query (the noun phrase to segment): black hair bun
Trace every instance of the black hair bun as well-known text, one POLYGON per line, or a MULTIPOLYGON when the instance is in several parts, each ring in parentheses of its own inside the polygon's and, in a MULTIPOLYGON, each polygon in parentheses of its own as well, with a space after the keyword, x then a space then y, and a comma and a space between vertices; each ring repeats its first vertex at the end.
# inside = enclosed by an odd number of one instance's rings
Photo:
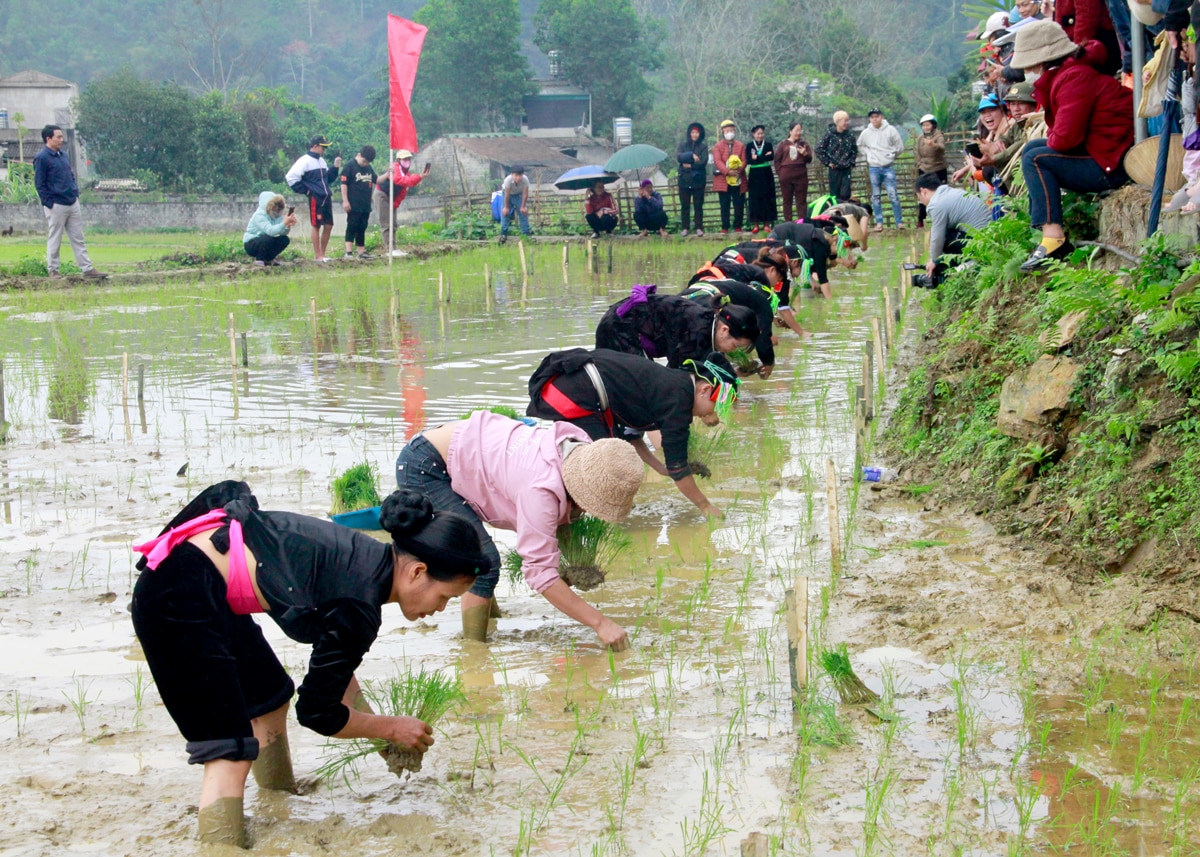
POLYGON ((433 518, 434 508, 430 500, 418 492, 408 489, 399 489, 387 497, 381 506, 380 521, 381 528, 394 536, 412 535, 421 531, 433 518))

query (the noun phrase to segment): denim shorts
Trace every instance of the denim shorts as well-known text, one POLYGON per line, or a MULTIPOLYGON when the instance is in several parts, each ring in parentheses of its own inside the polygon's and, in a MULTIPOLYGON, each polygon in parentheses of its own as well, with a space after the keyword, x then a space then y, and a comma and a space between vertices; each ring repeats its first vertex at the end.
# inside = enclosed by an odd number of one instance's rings
POLYGON ((453 491, 446 464, 437 449, 423 435, 417 435, 403 448, 396 461, 396 479, 398 487, 414 490, 426 496, 437 510, 457 513, 470 521, 479 535, 482 548, 489 566, 477 576, 470 590, 471 594, 486 598, 493 596, 499 578, 500 558, 496 545, 484 527, 483 522, 466 500, 453 491))

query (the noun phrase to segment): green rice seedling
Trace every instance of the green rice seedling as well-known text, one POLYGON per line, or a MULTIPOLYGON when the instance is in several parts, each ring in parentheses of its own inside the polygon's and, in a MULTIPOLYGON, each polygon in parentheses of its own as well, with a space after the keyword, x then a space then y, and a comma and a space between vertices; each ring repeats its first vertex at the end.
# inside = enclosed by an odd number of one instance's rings
POLYGON ((13 719, 15 722, 17 738, 23 737, 26 729, 27 721, 31 708, 31 704, 27 698, 23 698, 19 690, 13 690, 10 695, 12 699, 12 710, 3 712, 4 717, 13 719))
POLYGON ((860 857, 868 857, 876 853, 879 846, 887 847, 890 841, 884 829, 887 821, 886 807, 889 795, 899 779, 898 773, 890 765, 876 771, 874 776, 864 782, 864 806, 863 839, 860 848, 856 849, 856 854, 860 857))
POLYGON ((689 431, 688 446, 688 455, 689 465, 695 475, 704 478, 710 478, 712 474, 711 467, 716 460, 730 449, 732 433, 727 425, 723 424, 713 428, 702 428, 694 424, 689 431))
POLYGON ((969 667, 961 651, 954 661, 955 674, 950 683, 954 697, 955 713, 956 740, 958 748, 958 756, 960 764, 965 764, 967 752, 974 751, 980 717, 980 713, 974 702, 969 685, 969 667))
POLYGON ((135 708, 133 720, 133 729, 141 729, 144 725, 143 716, 145 692, 152 680, 148 680, 139 663, 132 674, 124 678, 125 683, 129 685, 134 696, 135 708))
POLYGON ((379 476, 378 471, 372 463, 364 462, 350 467, 331 482, 331 492, 333 497, 332 514, 336 514, 374 507, 382 503, 378 489, 379 476))
POLYGON ((84 680, 72 675, 73 689, 70 694, 63 692, 64 697, 72 708, 79 722, 82 734, 87 732, 86 722, 87 714, 92 705, 99 699, 100 694, 90 699, 88 695, 93 682, 84 680))
POLYGON ((467 419, 473 414, 479 411, 486 411, 516 420, 522 419, 523 415, 518 412, 516 408, 506 405, 497 405, 484 408, 474 408, 464 414, 462 418, 467 419))
MULTIPOLYGON (((602 584, 612 563, 631 546, 632 540, 624 530, 616 525, 590 515, 583 515, 578 519, 558 528, 557 535, 560 553, 559 575, 569 585, 581 591, 588 591, 602 584)), ((502 559, 503 569, 508 579, 515 583, 522 578, 522 558, 514 551, 507 551, 502 559)))
POLYGON ((831 747, 841 746, 850 743, 854 734, 850 726, 839 718, 836 706, 830 701, 814 693, 810 693, 797 710, 799 724, 798 731, 802 746, 817 745, 831 747))
POLYGON ((830 678, 843 704, 852 705, 869 705, 879 702, 880 696, 865 685, 853 671, 846 646, 843 642, 833 649, 828 649, 821 653, 820 664, 830 678))
MULTIPOLYGON (((427 671, 422 667, 414 673, 411 669, 378 683, 366 682, 363 687, 363 694, 377 712, 385 716, 417 718, 432 726, 443 716, 465 699, 459 680, 437 671, 427 671)), ((405 771, 421 771, 423 753, 399 747, 381 739, 363 739, 326 744, 328 760, 317 769, 316 776, 327 783, 339 776, 348 784, 351 776, 357 776, 357 764, 364 758, 378 753, 383 755, 390 771, 398 775, 405 771)))

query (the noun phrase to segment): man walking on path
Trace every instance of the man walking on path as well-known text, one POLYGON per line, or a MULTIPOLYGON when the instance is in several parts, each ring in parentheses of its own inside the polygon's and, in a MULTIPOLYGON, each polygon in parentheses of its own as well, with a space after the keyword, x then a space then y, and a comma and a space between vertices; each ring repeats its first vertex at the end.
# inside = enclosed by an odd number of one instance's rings
POLYGON ((333 226, 332 189, 338 179, 338 173, 343 159, 336 157, 332 168, 327 165, 323 156, 330 143, 322 134, 312 138, 309 151, 298 159, 286 174, 285 181, 293 191, 306 194, 309 198, 309 211, 315 262, 327 262, 326 249, 333 226))
POLYGON ((895 227, 900 228, 904 225, 896 184, 895 159, 904 150, 904 143, 898 131, 885 120, 881 111, 876 108, 867 113, 870 124, 860 135, 857 142, 859 148, 863 150, 867 158, 872 195, 872 206, 876 233, 883 230, 883 211, 881 203, 881 184, 885 187, 891 203, 895 227))
POLYGON ((824 135, 818 143, 815 152, 817 159, 829 169, 829 193, 837 198, 838 202, 847 202, 851 196, 851 174, 858 157, 858 146, 849 130, 850 120, 848 113, 839 110, 832 115, 832 122, 824 135))
POLYGON ((45 147, 34 158, 35 187, 43 207, 48 226, 47 259, 48 274, 51 279, 60 279, 60 248, 64 231, 68 237, 76 262, 84 277, 101 280, 108 277, 93 267, 89 257, 84 239, 78 187, 67 156, 62 150, 65 140, 62 130, 58 125, 47 125, 40 131, 45 147))

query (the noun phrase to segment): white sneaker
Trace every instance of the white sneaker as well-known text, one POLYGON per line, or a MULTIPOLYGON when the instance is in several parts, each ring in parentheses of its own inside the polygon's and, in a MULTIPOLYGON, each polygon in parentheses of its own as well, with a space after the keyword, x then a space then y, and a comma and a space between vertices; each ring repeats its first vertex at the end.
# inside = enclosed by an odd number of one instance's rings
POLYGON ((409 255, 406 251, 398 250, 398 249, 392 251, 390 255, 394 258, 403 258, 409 255))

